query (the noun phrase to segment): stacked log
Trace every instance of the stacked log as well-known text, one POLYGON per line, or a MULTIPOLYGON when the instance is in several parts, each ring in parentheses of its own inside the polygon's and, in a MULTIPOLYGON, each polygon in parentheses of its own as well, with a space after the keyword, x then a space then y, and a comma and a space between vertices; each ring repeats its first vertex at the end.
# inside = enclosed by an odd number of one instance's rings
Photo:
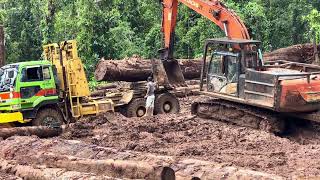
MULTIPOLYGON (((313 44, 309 43, 311 44, 302 44, 294 45, 289 47, 281 48, 277 50, 267 53, 264 54, 264 60, 267 61, 284 60, 293 62, 308 63, 312 63, 314 60, 314 49, 313 44)), ((320 49, 320 45, 318 45, 318 52, 320 49)))
POLYGON ((98 86, 95 88, 96 90, 92 92, 91 93, 91 97, 95 97, 106 96, 104 95, 112 89, 116 89, 118 86, 115 84, 105 84, 107 85, 102 85, 98 86))
MULTIPOLYGON (((125 81, 129 82, 144 81, 152 74, 152 59, 143 59, 139 57, 134 56, 134 57, 121 60, 105 60, 103 57, 96 66, 95 77, 97 81, 125 81)), ((309 43, 310 44, 302 44, 294 45, 289 47, 283 48, 270 52, 264 54, 264 60, 267 61, 284 60, 294 62, 307 63, 311 63, 315 60, 314 53, 314 48, 313 44, 309 43)), ((197 79, 200 77, 202 65, 202 61, 198 59, 193 60, 177 59, 180 65, 184 76, 186 80, 197 79)), ((320 45, 318 45, 318 51, 320 51, 320 45)))

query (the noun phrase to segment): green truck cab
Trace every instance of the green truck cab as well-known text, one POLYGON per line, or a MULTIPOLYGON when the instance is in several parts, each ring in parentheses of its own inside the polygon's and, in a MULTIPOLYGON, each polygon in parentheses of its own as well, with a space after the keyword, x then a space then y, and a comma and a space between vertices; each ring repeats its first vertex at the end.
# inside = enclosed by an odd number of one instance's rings
POLYGON ((15 122, 24 123, 31 121, 33 125, 46 125, 51 122, 58 120, 62 123, 63 118, 63 114, 58 106, 59 102, 59 98, 56 83, 56 76, 54 73, 52 64, 48 61, 30 61, 24 62, 6 65, 0 68, 0 123, 11 123, 15 122), (45 114, 55 113, 50 116, 45 115, 45 114))

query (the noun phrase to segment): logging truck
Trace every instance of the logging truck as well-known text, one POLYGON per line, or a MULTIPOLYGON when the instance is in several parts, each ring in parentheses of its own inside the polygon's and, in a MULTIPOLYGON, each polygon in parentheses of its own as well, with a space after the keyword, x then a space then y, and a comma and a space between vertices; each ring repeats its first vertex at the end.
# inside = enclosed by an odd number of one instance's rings
POLYGON ((41 61, 35 61, 23 62, 6 65, 0 68, 0 124, 5 125, 10 125, 20 123, 30 123, 37 126, 59 126, 63 123, 76 119, 85 115, 95 115, 103 112, 114 111, 114 104, 111 99, 106 98, 98 99, 91 98, 88 84, 82 62, 78 56, 76 41, 73 40, 69 41, 65 41, 59 44, 50 44, 44 46, 44 54, 45 60, 41 61))
MULTIPOLYGON (((91 97, 91 94, 82 62, 78 55, 76 41, 71 40, 53 44, 45 45, 43 53, 45 60, 39 61, 30 61, 6 65, 0 68, 0 125, 7 127, 12 125, 29 123, 35 126, 59 126, 64 123, 69 122, 86 115, 96 115, 103 112, 112 112, 116 110, 121 112, 130 117, 142 117, 145 113, 145 98, 146 88, 145 84, 140 82, 132 83, 131 87, 127 89, 123 89, 117 93, 108 93, 98 97, 91 97)), ((179 102, 173 92, 167 88, 159 87, 156 93, 155 112, 159 114, 162 113, 174 113, 180 110, 179 102)), ((183 92, 175 89, 175 93, 183 92)))

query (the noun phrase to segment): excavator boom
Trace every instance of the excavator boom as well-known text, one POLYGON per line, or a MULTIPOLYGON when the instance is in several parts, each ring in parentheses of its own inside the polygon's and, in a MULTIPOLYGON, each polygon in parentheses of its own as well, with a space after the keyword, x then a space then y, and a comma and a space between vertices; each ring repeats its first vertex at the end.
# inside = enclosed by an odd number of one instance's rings
POLYGON ((221 28, 225 33, 226 37, 230 38, 243 39, 250 39, 248 31, 246 27, 240 18, 234 11, 229 9, 221 2, 217 0, 162 0, 163 11, 162 24, 162 31, 164 35, 164 48, 160 50, 160 57, 163 61, 163 67, 167 78, 170 84, 174 86, 184 84, 184 79, 180 68, 173 56, 174 48, 174 42, 175 30, 178 13, 178 6, 179 2, 187 6, 203 16, 207 18, 221 28))
POLYGON ((182 3, 195 11, 203 16, 207 18, 221 28, 225 33, 226 37, 230 38, 241 39, 250 39, 250 36, 246 27, 240 18, 234 11, 229 9, 221 2, 217 0, 163 0, 162 2, 163 8, 162 31, 164 35, 165 47, 163 51, 164 54, 163 59, 173 59, 174 33, 177 19, 178 11, 178 2, 182 3))

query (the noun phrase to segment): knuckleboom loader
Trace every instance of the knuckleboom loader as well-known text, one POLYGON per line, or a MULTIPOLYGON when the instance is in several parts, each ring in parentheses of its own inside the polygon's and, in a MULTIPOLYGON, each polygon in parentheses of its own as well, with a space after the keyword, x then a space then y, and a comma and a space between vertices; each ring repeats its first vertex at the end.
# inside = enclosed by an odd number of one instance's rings
POLYGON ((21 124, 30 122, 34 125, 39 126, 58 126, 62 124, 86 115, 93 115, 109 111, 114 111, 114 106, 112 100, 108 99, 93 100, 90 96, 89 88, 82 62, 77 53, 77 41, 71 40, 44 46, 44 60, 38 61, 29 61, 6 65, 0 68, 0 124, 5 125, 21 124))

